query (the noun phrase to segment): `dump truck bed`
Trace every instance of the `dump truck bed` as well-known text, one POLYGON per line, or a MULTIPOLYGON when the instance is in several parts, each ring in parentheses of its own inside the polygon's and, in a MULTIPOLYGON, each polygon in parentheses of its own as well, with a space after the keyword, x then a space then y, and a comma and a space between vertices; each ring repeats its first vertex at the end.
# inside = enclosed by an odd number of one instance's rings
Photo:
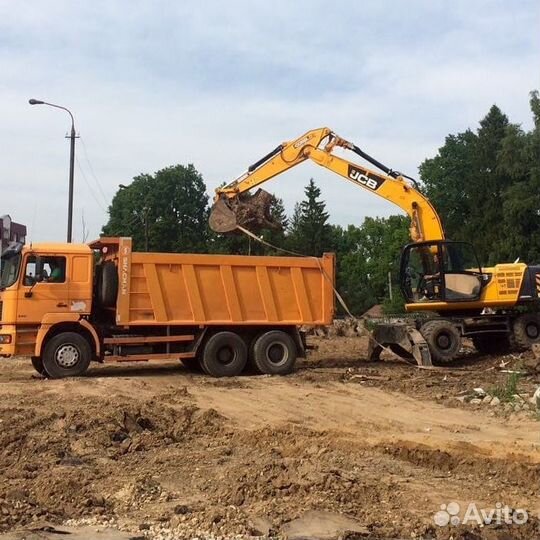
POLYGON ((184 254, 148 253, 131 252, 131 240, 122 238, 118 247, 118 262, 119 282, 117 308, 117 324, 124 325, 168 324, 174 325, 323 325, 331 323, 334 313, 335 254, 324 254, 323 258, 184 254))

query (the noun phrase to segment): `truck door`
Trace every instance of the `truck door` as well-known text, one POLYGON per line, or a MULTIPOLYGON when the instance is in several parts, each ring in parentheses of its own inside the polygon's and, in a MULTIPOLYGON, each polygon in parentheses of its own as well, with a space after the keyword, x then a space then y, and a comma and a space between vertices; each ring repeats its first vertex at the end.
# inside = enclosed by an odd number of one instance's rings
POLYGON ((17 322, 39 324, 46 313, 61 313, 69 311, 69 286, 67 278, 67 260, 65 256, 43 256, 28 254, 24 262, 21 285, 19 289, 17 322))
POLYGON ((93 274, 93 255, 78 255, 76 254, 70 257, 68 266, 69 271, 68 275, 69 283, 69 311, 83 314, 89 314, 91 310, 92 302, 93 274))

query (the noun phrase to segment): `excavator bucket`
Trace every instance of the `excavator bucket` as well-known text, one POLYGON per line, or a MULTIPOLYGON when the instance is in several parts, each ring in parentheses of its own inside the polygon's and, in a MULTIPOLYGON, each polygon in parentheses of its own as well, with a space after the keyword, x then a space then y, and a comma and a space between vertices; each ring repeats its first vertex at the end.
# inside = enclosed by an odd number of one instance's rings
POLYGON ((237 195, 229 199, 224 195, 220 195, 212 207, 209 218, 209 225, 212 230, 219 233, 229 233, 234 231, 240 226, 252 231, 268 228, 273 229, 280 228, 280 225, 274 221, 271 215, 271 209, 274 196, 260 188, 255 194, 251 195, 246 193, 237 195))
POLYGON ((234 231, 237 227, 238 223, 235 213, 231 207, 230 204, 226 198, 220 197, 212 206, 209 218, 209 225, 212 230, 219 233, 226 233, 234 231))
POLYGON ((396 355, 411 363, 417 363, 419 366, 428 367, 432 366, 431 356, 428 345, 419 331, 415 328, 404 323, 378 323, 371 332, 369 341, 368 352, 368 361, 374 361, 379 360, 380 354, 384 349, 388 348, 396 355))

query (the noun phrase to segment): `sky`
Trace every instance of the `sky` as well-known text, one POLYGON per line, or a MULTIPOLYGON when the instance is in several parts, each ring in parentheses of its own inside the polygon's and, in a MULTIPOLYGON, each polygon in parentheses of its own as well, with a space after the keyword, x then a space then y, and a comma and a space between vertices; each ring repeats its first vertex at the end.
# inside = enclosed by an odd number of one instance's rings
MULTIPOLYGON (((66 112, 44 106, 29 106, 29 97, 65 106, 73 112, 77 129, 74 212, 74 241, 97 238, 108 216, 107 209, 120 184, 129 184, 134 176, 177 164, 192 163, 202 173, 210 195, 219 184, 229 182, 282 141, 293 140, 310 129, 326 126, 394 169, 416 176, 421 161, 434 156, 448 134, 475 128, 494 103, 514 122, 530 129, 529 91, 540 88, 540 3, 536 0, 505 1, 491 0, 408 0, 261 1, 257 0, 137 1, 0 0, 0 212, 28 226, 31 241, 63 241, 66 237, 68 180, 70 118, 66 112)), ((283 199, 289 214, 312 176, 320 187, 333 224, 361 224, 364 218, 399 213, 399 209, 311 163, 303 163, 263 186, 283 199)))

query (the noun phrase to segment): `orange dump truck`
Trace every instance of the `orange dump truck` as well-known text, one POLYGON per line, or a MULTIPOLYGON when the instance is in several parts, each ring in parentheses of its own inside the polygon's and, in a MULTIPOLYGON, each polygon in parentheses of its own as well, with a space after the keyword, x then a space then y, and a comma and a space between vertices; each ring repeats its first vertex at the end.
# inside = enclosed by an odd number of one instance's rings
POLYGON ((305 343, 299 327, 329 324, 333 320, 335 264, 334 254, 326 254, 321 258, 147 253, 132 252, 131 238, 103 238, 89 244, 46 244, 27 246, 13 242, 2 255, 2 271, 0 285, 0 356, 27 355, 37 371, 52 378, 81 375, 88 369, 90 362, 180 359, 186 364, 200 367, 212 376, 240 375, 248 361, 257 372, 272 374, 284 374, 292 371, 297 357, 305 355, 305 343))

